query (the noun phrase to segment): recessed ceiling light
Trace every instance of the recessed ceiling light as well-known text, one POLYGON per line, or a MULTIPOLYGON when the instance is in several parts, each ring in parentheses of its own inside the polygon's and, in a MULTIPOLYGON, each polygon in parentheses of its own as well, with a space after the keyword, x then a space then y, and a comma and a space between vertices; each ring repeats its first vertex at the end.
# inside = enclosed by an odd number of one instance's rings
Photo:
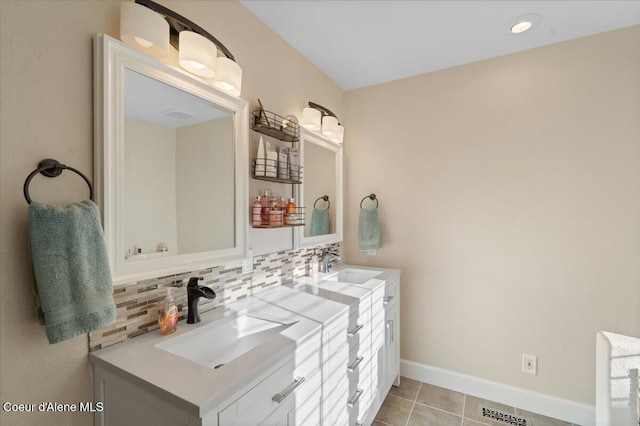
POLYGON ((541 21, 542 17, 537 14, 528 14, 515 18, 508 23, 509 32, 513 34, 517 34, 525 32, 531 29, 535 26, 541 21))

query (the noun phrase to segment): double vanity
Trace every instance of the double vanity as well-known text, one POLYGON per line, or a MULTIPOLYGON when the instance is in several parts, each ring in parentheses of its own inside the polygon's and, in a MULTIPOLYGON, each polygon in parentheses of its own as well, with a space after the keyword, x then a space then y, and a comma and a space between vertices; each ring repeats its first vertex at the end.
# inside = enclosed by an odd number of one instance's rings
MULTIPOLYGON (((176 332, 168 336, 145 330, 157 320, 153 311, 163 296, 138 302, 135 290, 119 309, 117 324, 108 333, 126 333, 129 320, 138 337, 89 353, 94 375, 94 400, 104 404, 104 412, 96 413, 95 425, 211 426, 292 425, 370 425, 392 384, 399 385, 399 270, 343 266, 314 280, 306 276, 281 285, 282 277, 298 277, 305 273, 307 259, 316 249, 328 253, 329 246, 343 242, 342 144, 306 128, 300 131, 299 148, 305 179, 294 184, 249 178, 249 153, 259 147, 258 134, 249 133, 249 102, 213 87, 209 80, 193 76, 168 60, 160 61, 100 33, 95 40, 95 173, 97 202, 100 207, 115 291, 122 294, 138 284, 156 290, 190 271, 211 275, 214 267, 220 267, 209 281, 221 295, 221 305, 202 314, 201 324, 180 323, 176 332), (249 229, 249 203, 255 202, 255 194, 267 192, 294 197, 302 211, 311 212, 306 226, 249 229), (329 223, 321 233, 310 230, 317 201, 329 223), (248 241, 256 253, 278 255, 254 263, 248 241), (281 247, 293 247, 293 258, 286 257, 281 247), (143 312, 132 311, 149 300, 143 312)), ((283 141, 269 140, 282 149, 283 141)))
POLYGON ((392 384, 399 385, 399 270, 342 266, 316 280, 304 277, 204 313, 200 324, 180 323, 177 332, 169 336, 151 333, 90 354, 94 375, 94 399, 104 403, 105 411, 96 414, 95 425, 205 425, 209 426, 248 425, 370 425, 392 384))

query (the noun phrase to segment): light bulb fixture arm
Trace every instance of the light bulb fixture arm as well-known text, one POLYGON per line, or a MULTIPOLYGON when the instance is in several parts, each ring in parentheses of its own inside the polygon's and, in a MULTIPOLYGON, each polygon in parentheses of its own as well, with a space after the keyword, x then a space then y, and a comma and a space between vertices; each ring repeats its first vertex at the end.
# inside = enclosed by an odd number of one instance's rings
POLYGON ((227 58, 235 62, 236 62, 234 57, 228 49, 218 40, 212 35, 201 27, 184 17, 163 6, 160 5, 150 0, 135 0, 136 3, 146 7, 164 16, 169 24, 170 30, 170 42, 173 47, 177 49, 179 48, 179 33, 182 31, 191 31, 201 35, 215 44, 223 53, 227 58))
POLYGON ((326 108, 320 105, 310 101, 308 103, 309 107, 316 109, 320 111, 323 117, 326 115, 331 116, 337 119, 338 121, 338 118, 333 112, 326 108))

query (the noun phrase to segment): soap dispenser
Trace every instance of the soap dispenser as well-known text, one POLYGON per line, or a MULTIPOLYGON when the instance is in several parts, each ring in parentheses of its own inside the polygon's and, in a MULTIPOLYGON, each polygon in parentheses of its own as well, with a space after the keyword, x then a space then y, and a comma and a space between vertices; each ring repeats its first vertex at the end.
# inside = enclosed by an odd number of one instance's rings
POLYGON ((316 253, 316 252, 315 248, 311 257, 310 264, 310 275, 313 280, 315 280, 318 278, 318 274, 319 264, 318 257, 316 253))
POLYGON ((172 333, 176 331, 177 327, 178 317, 178 310, 173 297, 171 293, 171 289, 167 288, 166 296, 165 299, 161 305, 159 318, 158 322, 160 330, 162 335, 167 335, 172 333))

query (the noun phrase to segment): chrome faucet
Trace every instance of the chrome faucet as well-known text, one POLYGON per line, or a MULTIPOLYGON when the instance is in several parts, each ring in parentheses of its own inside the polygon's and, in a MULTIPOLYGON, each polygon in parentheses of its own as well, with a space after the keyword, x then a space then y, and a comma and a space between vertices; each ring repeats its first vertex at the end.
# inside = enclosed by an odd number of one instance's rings
POLYGON ((210 288, 205 286, 201 286, 197 283, 203 279, 203 277, 191 277, 187 285, 188 311, 187 323, 191 324, 198 323, 201 321, 199 314, 198 303, 200 298, 204 297, 208 299, 212 299, 216 298, 216 293, 210 288))
POLYGON ((329 259, 334 258, 340 261, 340 258, 338 254, 331 252, 330 252, 328 248, 324 248, 322 252, 322 260, 320 266, 320 272, 324 273, 329 272, 330 268, 329 259))

